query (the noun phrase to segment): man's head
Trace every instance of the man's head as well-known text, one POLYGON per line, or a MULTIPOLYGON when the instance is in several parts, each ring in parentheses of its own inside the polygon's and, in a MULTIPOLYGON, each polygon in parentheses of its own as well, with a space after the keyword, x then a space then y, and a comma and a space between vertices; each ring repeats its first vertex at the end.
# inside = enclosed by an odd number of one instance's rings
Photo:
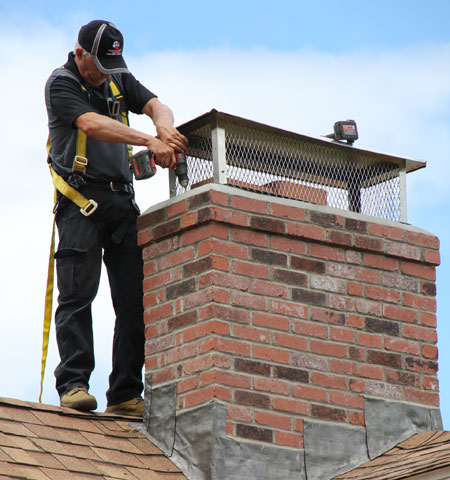
POLYGON ((99 71, 105 75, 116 73, 128 72, 127 66, 122 56, 123 46, 123 37, 121 33, 114 24, 107 21, 99 20, 94 20, 80 28, 78 38, 78 42, 81 47, 92 56, 92 59, 99 71))

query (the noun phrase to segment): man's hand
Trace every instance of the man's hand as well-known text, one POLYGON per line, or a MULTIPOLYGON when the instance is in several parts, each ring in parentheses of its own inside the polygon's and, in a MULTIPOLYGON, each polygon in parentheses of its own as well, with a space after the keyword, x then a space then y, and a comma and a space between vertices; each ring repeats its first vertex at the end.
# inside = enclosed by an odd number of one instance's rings
POLYGON ((148 150, 152 150, 154 154, 156 164, 157 164, 164 168, 175 168, 176 164, 176 158, 175 151, 173 148, 157 138, 151 137, 147 145, 148 150))
POLYGON ((159 139, 167 145, 173 148, 177 152, 185 152, 187 148, 188 142, 187 138, 183 135, 175 128, 171 126, 161 125, 157 125, 156 128, 157 134, 159 139))

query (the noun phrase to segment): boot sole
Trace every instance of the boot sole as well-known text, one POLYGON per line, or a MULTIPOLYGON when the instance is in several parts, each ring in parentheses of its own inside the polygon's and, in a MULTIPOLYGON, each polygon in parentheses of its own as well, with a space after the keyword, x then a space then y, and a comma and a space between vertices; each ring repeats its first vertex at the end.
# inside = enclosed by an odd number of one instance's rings
POLYGON ((122 416, 129 416, 142 418, 143 417, 143 413, 132 412, 124 410, 118 410, 110 411, 107 409, 106 408, 105 413, 110 414, 122 416))

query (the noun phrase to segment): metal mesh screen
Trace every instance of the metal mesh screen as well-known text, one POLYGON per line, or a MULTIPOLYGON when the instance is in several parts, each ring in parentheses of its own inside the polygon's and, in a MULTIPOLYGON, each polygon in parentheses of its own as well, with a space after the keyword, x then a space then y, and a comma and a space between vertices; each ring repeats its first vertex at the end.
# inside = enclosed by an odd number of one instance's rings
MULTIPOLYGON (((308 137, 292 135, 284 135, 277 130, 264 129, 230 122, 223 125, 225 132, 226 170, 227 184, 239 188, 284 198, 295 199, 316 204, 320 204, 395 221, 400 220, 400 195, 399 164, 382 161, 368 153, 325 141, 308 141, 308 137)), ((213 182, 212 127, 208 124, 185 133, 189 139, 189 146, 187 154, 189 181, 187 189, 191 189, 209 182, 213 182)), ((182 193, 184 189, 177 183, 176 194, 182 193)))

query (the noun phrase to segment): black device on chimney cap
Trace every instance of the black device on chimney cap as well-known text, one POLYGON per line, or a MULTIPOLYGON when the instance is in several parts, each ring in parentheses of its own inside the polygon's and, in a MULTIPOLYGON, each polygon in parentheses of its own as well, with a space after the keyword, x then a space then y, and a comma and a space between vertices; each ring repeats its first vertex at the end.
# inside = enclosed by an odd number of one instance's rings
POLYGON ((335 122, 334 127, 334 133, 325 136, 328 138, 331 138, 335 140, 341 141, 346 140, 348 144, 353 145, 354 141, 358 139, 358 133, 356 123, 354 120, 348 120, 344 121, 339 121, 335 122))

